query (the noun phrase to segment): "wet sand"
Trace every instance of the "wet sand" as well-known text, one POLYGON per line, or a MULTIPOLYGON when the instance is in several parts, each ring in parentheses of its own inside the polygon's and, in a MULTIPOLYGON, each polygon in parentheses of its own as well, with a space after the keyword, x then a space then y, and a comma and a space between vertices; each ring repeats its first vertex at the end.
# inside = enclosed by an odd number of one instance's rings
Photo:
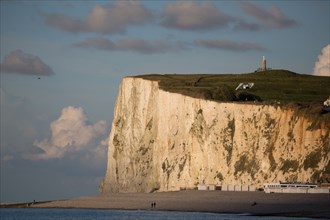
POLYGON ((207 191, 187 190, 189 191, 171 192, 143 193, 115 193, 106 195, 82 197, 76 199, 60 201, 54 201, 46 203, 32 205, 32 207, 57 208, 86 208, 109 209, 132 210, 150 210, 173 211, 188 211, 201 212, 224 213, 248 213, 253 215, 311 217, 330 218, 330 194, 267 194, 263 192, 233 192, 211 191, 207 191), (156 207, 152 208, 150 204, 156 202, 156 207))

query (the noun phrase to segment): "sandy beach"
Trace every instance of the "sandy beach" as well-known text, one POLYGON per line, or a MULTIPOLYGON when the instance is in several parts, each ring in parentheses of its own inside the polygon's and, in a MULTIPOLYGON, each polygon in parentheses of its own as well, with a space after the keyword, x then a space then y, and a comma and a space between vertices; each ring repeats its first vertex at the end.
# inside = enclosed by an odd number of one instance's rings
POLYGON ((57 201, 31 205, 31 207, 58 208, 86 208, 109 209, 134 210, 150 210, 173 211, 190 211, 201 212, 224 213, 248 213, 253 215, 286 216, 307 217, 330 218, 330 194, 267 194, 263 192, 233 192, 211 191, 207 191, 187 190, 189 191, 171 192, 143 193, 115 193, 106 195, 81 197, 76 199, 57 201), (152 208, 150 204, 156 202, 156 207, 152 208))

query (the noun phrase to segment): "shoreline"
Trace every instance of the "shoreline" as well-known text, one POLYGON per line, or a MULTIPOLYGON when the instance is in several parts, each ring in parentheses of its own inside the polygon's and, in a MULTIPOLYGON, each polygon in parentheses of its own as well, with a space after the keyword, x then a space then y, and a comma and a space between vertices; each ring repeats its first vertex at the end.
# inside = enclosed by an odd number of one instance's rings
POLYGON ((70 208, 93 209, 125 210, 162 211, 199 212, 211 213, 234 214, 245 214, 255 216, 276 216, 297 217, 330 218, 330 198, 329 194, 267 194, 263 192, 235 192, 209 191, 187 190, 188 191, 166 192, 144 193, 111 193, 106 195, 86 196, 74 199, 53 201, 49 201, 32 203, 28 208, 70 208), (151 203, 156 203, 156 207, 152 208, 151 203))

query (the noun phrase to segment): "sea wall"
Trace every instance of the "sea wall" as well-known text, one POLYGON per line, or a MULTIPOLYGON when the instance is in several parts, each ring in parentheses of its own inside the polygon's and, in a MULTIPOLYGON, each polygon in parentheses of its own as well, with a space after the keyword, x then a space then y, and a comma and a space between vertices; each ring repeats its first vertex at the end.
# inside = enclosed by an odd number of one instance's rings
POLYGON ((114 192, 149 192, 156 189, 160 191, 173 191, 178 190, 182 187, 195 187, 198 183, 213 184, 230 184, 253 185, 260 188, 264 182, 292 181, 311 181, 317 179, 321 174, 330 170, 330 134, 327 122, 315 124, 312 120, 302 116, 294 109, 284 107, 260 104, 230 103, 222 103, 189 97, 176 93, 172 93, 159 89, 158 82, 134 77, 125 77, 120 86, 109 140, 107 169, 105 177, 100 187, 101 193, 114 192))

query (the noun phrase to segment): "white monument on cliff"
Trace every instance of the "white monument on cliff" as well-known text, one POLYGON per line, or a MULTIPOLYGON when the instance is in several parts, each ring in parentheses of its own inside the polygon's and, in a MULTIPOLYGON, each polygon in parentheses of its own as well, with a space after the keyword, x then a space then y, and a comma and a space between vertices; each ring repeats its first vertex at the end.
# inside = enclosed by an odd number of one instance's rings
POLYGON ((266 71, 267 70, 266 61, 266 59, 264 55, 262 61, 261 71, 266 71))

